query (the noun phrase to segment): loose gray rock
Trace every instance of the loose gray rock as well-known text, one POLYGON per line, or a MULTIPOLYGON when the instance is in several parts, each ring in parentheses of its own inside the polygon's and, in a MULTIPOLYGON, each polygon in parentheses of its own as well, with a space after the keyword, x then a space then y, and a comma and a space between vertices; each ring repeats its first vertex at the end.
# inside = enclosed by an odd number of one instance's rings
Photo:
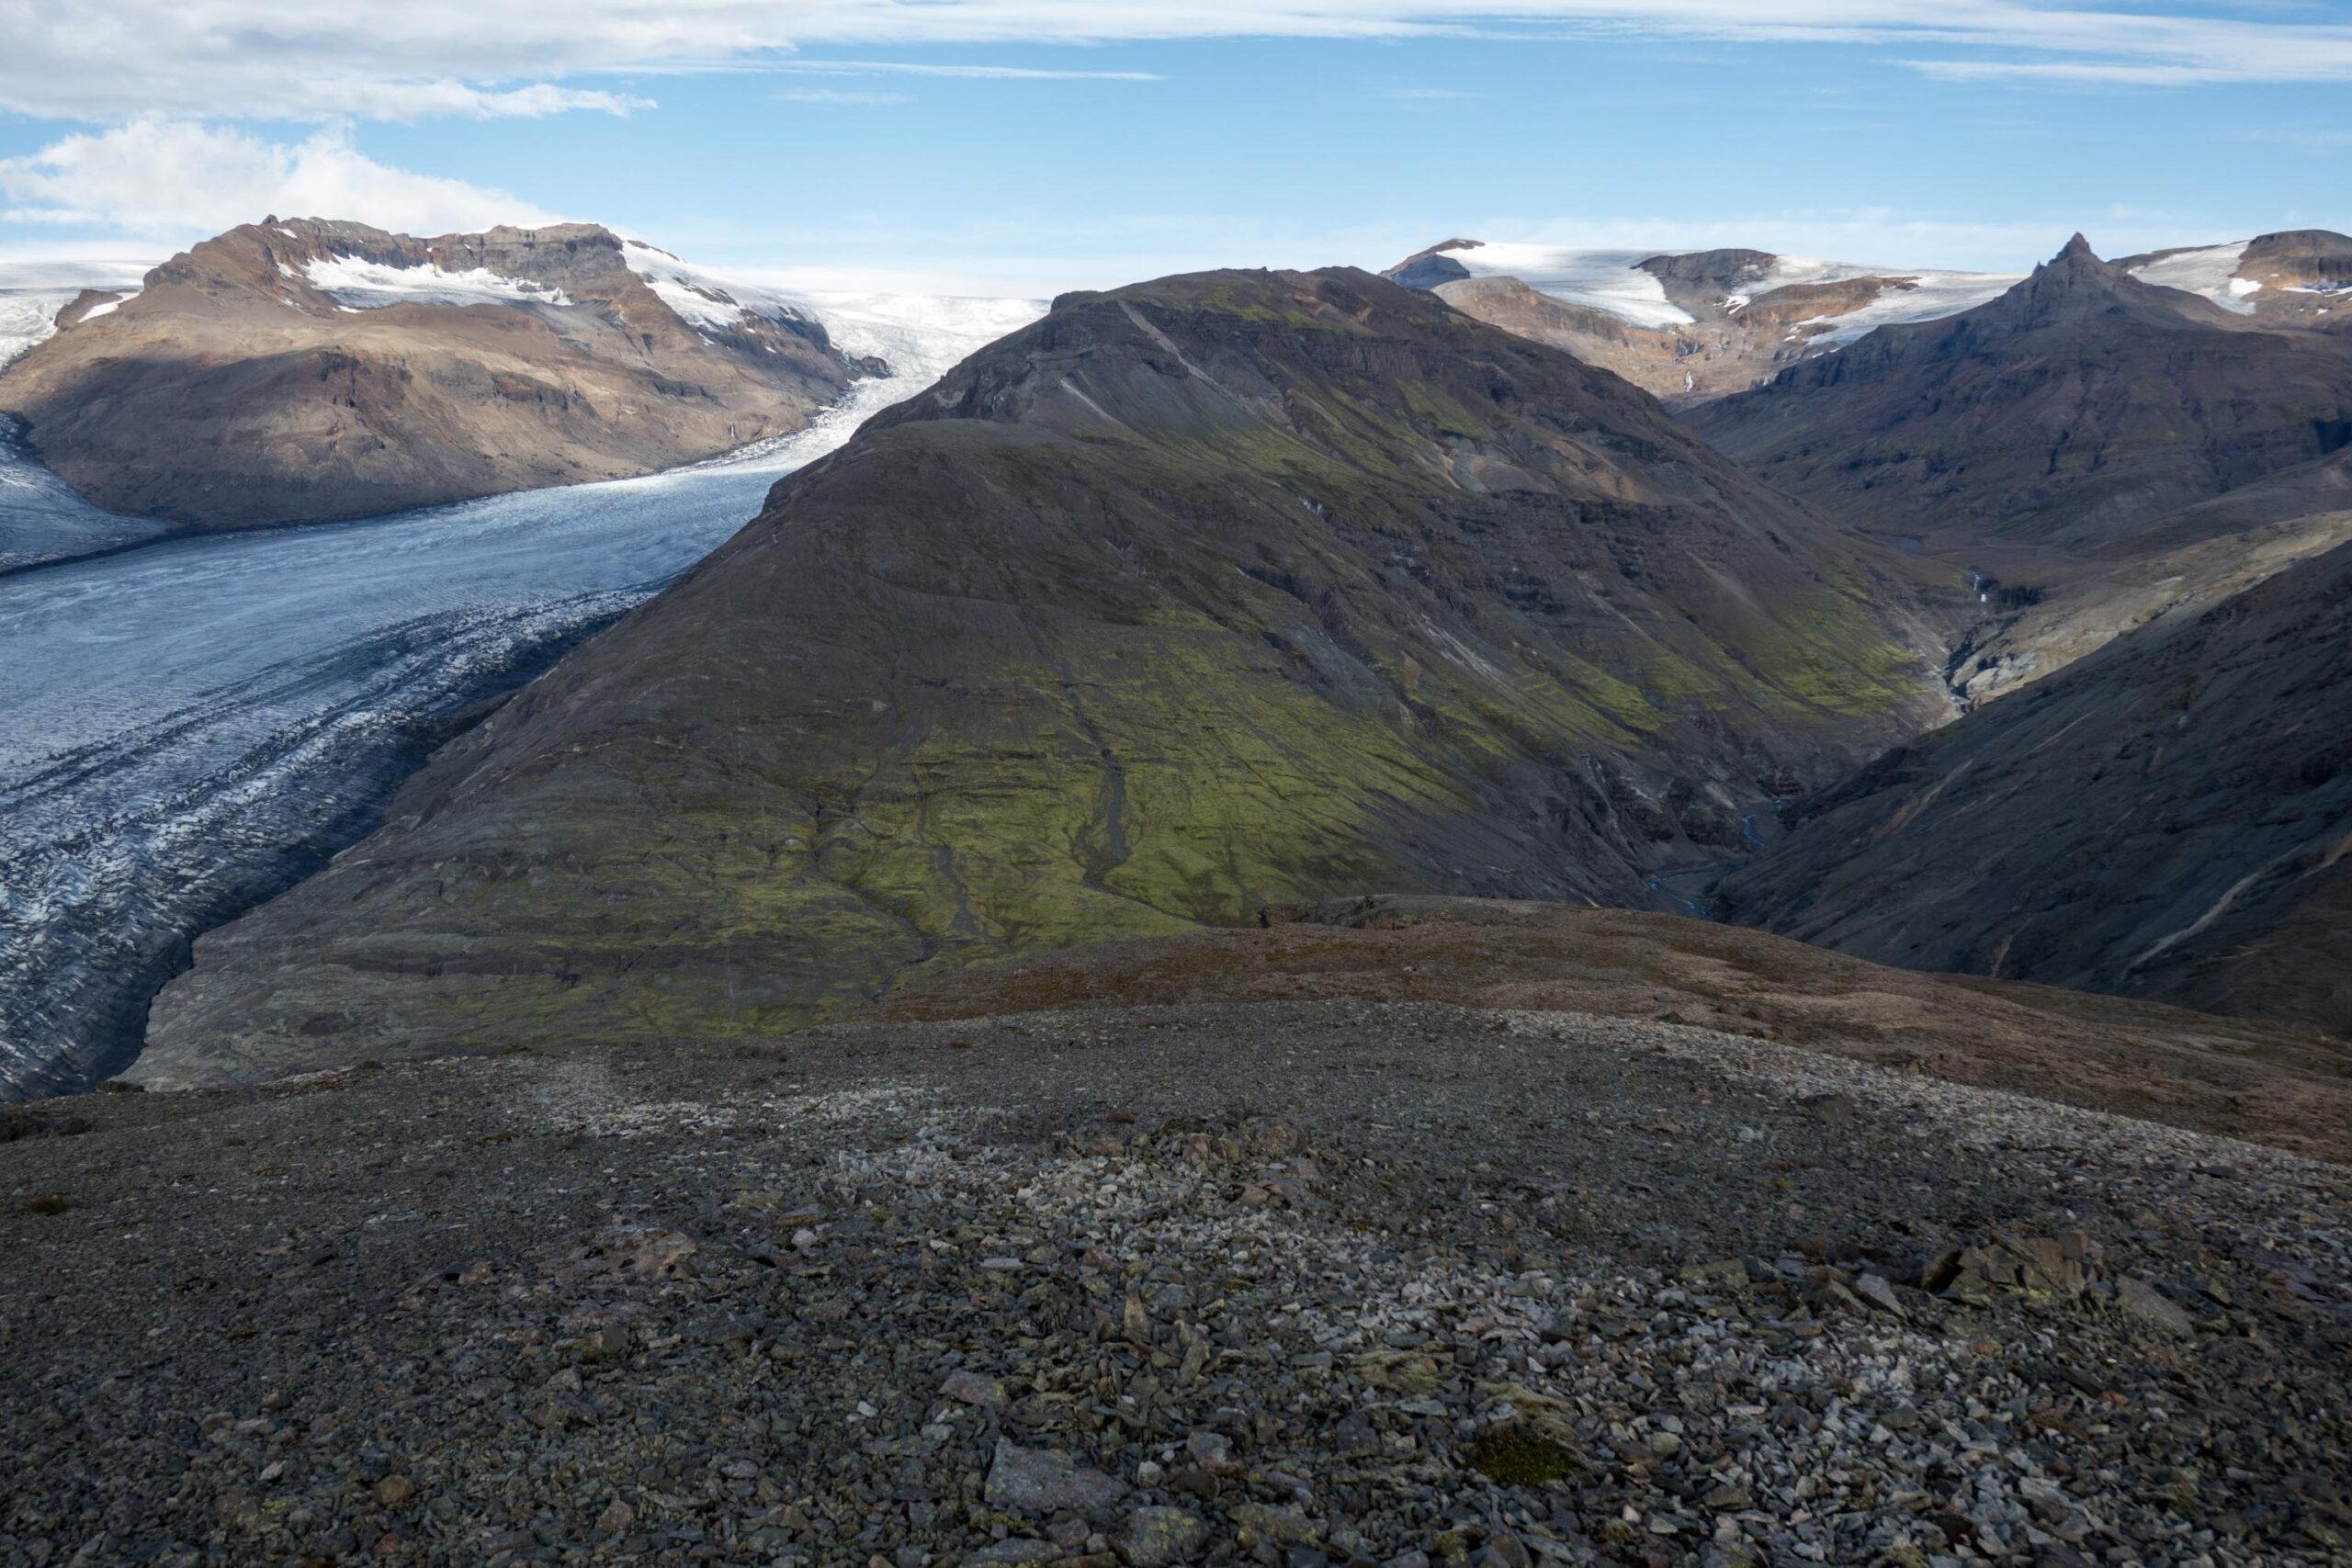
POLYGON ((2191 1315, 2148 1281, 2134 1276, 2125 1276, 2116 1282, 2116 1304, 2128 1317, 2177 1337, 2193 1337, 2196 1331, 2191 1315))
POLYGON ((1148 1506, 1131 1513, 1120 1535, 1119 1552, 1136 1568, 1162 1568, 1191 1562, 1207 1540, 1209 1528, 1199 1516, 1174 1506, 1148 1506))
POLYGON ((985 1484, 985 1499, 991 1504, 1039 1513, 1091 1509, 1114 1503, 1127 1490, 1117 1479, 1047 1451, 1023 1448, 1000 1438, 985 1484))

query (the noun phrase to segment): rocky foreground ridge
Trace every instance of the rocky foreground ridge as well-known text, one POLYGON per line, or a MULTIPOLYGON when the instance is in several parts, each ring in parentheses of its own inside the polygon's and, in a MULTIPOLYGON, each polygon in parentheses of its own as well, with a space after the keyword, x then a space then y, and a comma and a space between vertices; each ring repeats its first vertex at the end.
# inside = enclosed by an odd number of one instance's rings
POLYGON ((783 482, 736 540, 447 749, 396 800, 384 829, 299 888, 198 942, 194 967, 158 998, 140 1073, 164 1082, 218 1082, 379 1056, 562 1038, 722 1038, 806 1021, 933 969, 1109 935, 1166 933, 1370 886, 1640 903, 1657 869, 1738 853, 1762 802, 1835 777, 1946 710, 1934 688, 1932 617, 1904 558, 1854 539, 1749 479, 1624 382, 1364 273, 1210 273, 1075 297, 866 425, 845 449, 783 482))
POLYGON ((2178 1032, 2150 1083, 2225 1075, 2246 1103, 2292 1083, 2341 1157, 2343 1077, 2283 1037, 2196 1043, 2223 1025, 2137 1004, 1874 971, 1765 937, 1660 917, 1377 906, 1318 925, 1133 944, 1052 960, 1090 998, 1035 1011, 1044 973, 969 971, 899 1014, 695 1053, 652 1043, 345 1069, 261 1089, 89 1097, 10 1110, 0 1125, 0 1411, 16 1484, 0 1483, 0 1561, 787 1563, 1168 1565, 1899 1562, 2319 1564, 2344 1561, 2352 1527, 2346 1170, 2277 1148, 1957 1083, 1935 998, 1973 998, 2019 1066, 2097 1066, 2102 1032, 2178 1032), (1623 1000, 1611 1015, 1548 1007, 1523 987, 1548 983, 1623 1000), (1711 1027, 1645 1016, 1743 994, 1711 1027))
POLYGON ((800 429, 870 366, 842 355, 812 316, 771 300, 743 301, 662 253, 589 223, 417 238, 349 222, 275 219, 233 229, 165 262, 130 297, 86 292, 59 314, 59 332, 0 374, 0 412, 13 416, 42 461, 100 508, 196 530, 336 520, 514 490, 644 473, 800 429))

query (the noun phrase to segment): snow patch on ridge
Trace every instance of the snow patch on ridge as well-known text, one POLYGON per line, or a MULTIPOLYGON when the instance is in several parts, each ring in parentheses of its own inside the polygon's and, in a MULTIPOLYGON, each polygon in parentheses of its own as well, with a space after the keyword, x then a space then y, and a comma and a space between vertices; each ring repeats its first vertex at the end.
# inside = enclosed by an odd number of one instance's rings
POLYGON ((1538 292, 1574 304, 1598 310, 1645 327, 1660 328, 1693 323, 1695 318, 1668 299, 1661 280, 1639 268, 1639 263, 1659 253, 1649 250, 1591 250, 1502 243, 1445 253, 1475 276, 1512 276, 1538 292))
POLYGON ((2259 282, 2234 276, 2251 242, 2237 243, 2177 252, 2129 269, 2141 282, 2196 294, 2239 314, 2253 314, 2256 309, 2248 298, 2261 288, 2259 282))
POLYGON ((302 276, 337 304, 350 310, 378 309, 406 303, 457 305, 533 303, 563 306, 572 303, 559 288, 498 275, 480 266, 460 273, 430 264, 411 267, 393 266, 354 256, 314 257, 303 265, 302 276))
POLYGON ((1807 339, 1812 345, 1826 348, 1844 347, 1880 326, 1940 320, 1978 307, 2000 296, 2020 280, 2020 276, 1861 267, 1846 273, 1849 276, 1873 276, 1912 279, 1912 288, 1886 287, 1872 302, 1847 314, 1812 318, 1801 325, 1820 330, 1807 339))
MULTIPOLYGON (((1668 299, 1662 281, 1639 265, 1654 256, 1687 254, 1657 249, 1582 249, 1503 243, 1446 253, 1475 276, 1510 276, 1547 296, 1605 312, 1638 326, 1659 329, 1695 324, 1697 319, 1668 299)), ((1763 296, 1781 288, 1873 277, 1910 278, 1912 288, 1886 288, 1873 303, 1848 315, 1818 318, 1804 326, 1827 325, 1827 331, 1799 334, 1824 347, 1842 346, 1880 325, 1939 319, 1987 303, 2018 281, 2018 275, 1986 274, 1861 265, 1796 255, 1777 255, 1755 276, 1737 279, 1737 291, 1725 295, 1721 309, 1736 317, 1763 296)))
POLYGON ((754 317, 778 322, 811 321, 815 317, 803 301, 791 294, 719 276, 639 240, 624 240, 622 257, 664 304, 687 323, 707 335, 736 330, 754 317))

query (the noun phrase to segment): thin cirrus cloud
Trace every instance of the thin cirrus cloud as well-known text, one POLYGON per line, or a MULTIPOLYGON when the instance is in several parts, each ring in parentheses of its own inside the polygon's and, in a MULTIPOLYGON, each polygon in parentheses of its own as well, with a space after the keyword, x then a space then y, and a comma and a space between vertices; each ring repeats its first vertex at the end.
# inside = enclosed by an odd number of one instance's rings
POLYGON ((2060 0, 1946 0, 1931 8, 1911 0, 685 0, 657 11, 637 0, 415 0, 327 7, 304 0, 0 0, 0 108, 38 118, 114 122, 146 114, 175 118, 383 118, 631 111, 648 105, 629 95, 560 85, 587 76, 710 68, 864 71, 1027 79, 1142 76, 1149 73, 911 63, 806 62, 798 51, 854 46, 1069 45, 1215 38, 1399 38, 1503 30, 1562 38, 1702 39, 1761 43, 1842 42, 1899 51, 1894 65, 1939 73, 2060 82, 2129 82, 2149 85, 2352 80, 2352 27, 2285 9, 2256 13, 2222 0, 2190 6, 2161 0, 2104 6, 2060 0))
MULTIPOLYGON (((505 192, 400 169, 371 159, 353 143, 351 124, 650 112, 656 103, 627 88, 697 73, 773 73, 788 101, 840 105, 897 103, 923 78, 1004 83, 1155 83, 1156 71, 1089 68, 1082 46, 1220 39, 1401 39, 1496 34, 1542 40, 1710 40, 1764 51, 1827 44, 1871 50, 1887 69, 2043 91, 2352 81, 2352 30, 2340 6, 2257 8, 2230 0, 683 0, 659 10, 638 0, 358 0, 333 8, 304 0, 0 0, 0 113, 69 122, 48 146, 0 163, 0 220, 62 233, 68 225, 158 236, 202 231, 266 210, 333 212, 402 229, 441 231, 548 216, 505 192), (1024 48, 1032 61, 1005 65, 942 59, 822 58, 822 52, 904 53, 940 46, 1024 48), (238 130, 238 121, 320 124, 310 134, 238 130)), ((1397 86, 1391 96, 1441 104, 1454 88, 1397 86)))
POLYGON ((960 63, 786 59, 753 68, 785 73, 837 75, 899 75, 1000 81, 1093 81, 1155 82, 1167 80, 1164 75, 1150 72, 1014 67, 960 63))

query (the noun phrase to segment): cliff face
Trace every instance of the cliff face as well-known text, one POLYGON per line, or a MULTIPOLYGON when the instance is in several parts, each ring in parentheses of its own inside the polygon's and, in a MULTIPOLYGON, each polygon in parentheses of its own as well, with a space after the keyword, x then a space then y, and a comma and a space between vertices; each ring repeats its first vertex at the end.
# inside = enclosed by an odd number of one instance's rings
POLYGON ((1376 887, 1640 902, 1649 870, 1736 852, 1748 805, 1836 775, 1942 711, 1889 605, 1908 600, 1901 568, 1747 478, 1623 382, 1360 272, 1206 274, 1058 301, 1053 313, 868 424, 845 450, 784 482, 734 542, 445 751, 401 796, 386 827, 311 882, 199 942, 195 968, 158 999, 141 1072, 163 1081, 210 1081, 356 1055, 597 1036, 720 1037, 793 1022, 936 967, 1091 938, 1251 920, 1260 908, 1376 887))
POLYGON ((297 220, 241 226, 153 269, 140 293, 120 301, 78 300, 60 316, 60 332, 0 375, 0 410, 23 419, 40 457, 84 495, 105 509, 196 529, 344 519, 511 490, 648 472, 800 428, 858 373, 813 320, 772 301, 752 305, 664 276, 673 259, 589 224, 416 239, 347 223, 297 220))
POLYGON ((1792 832, 1725 886, 1732 918, 1883 962, 2156 998, 2205 1010, 2287 1019, 2352 1037, 2352 546, 2291 568, 2198 615, 2174 618, 2118 640, 2059 674, 1895 750, 1804 807, 1792 832))

